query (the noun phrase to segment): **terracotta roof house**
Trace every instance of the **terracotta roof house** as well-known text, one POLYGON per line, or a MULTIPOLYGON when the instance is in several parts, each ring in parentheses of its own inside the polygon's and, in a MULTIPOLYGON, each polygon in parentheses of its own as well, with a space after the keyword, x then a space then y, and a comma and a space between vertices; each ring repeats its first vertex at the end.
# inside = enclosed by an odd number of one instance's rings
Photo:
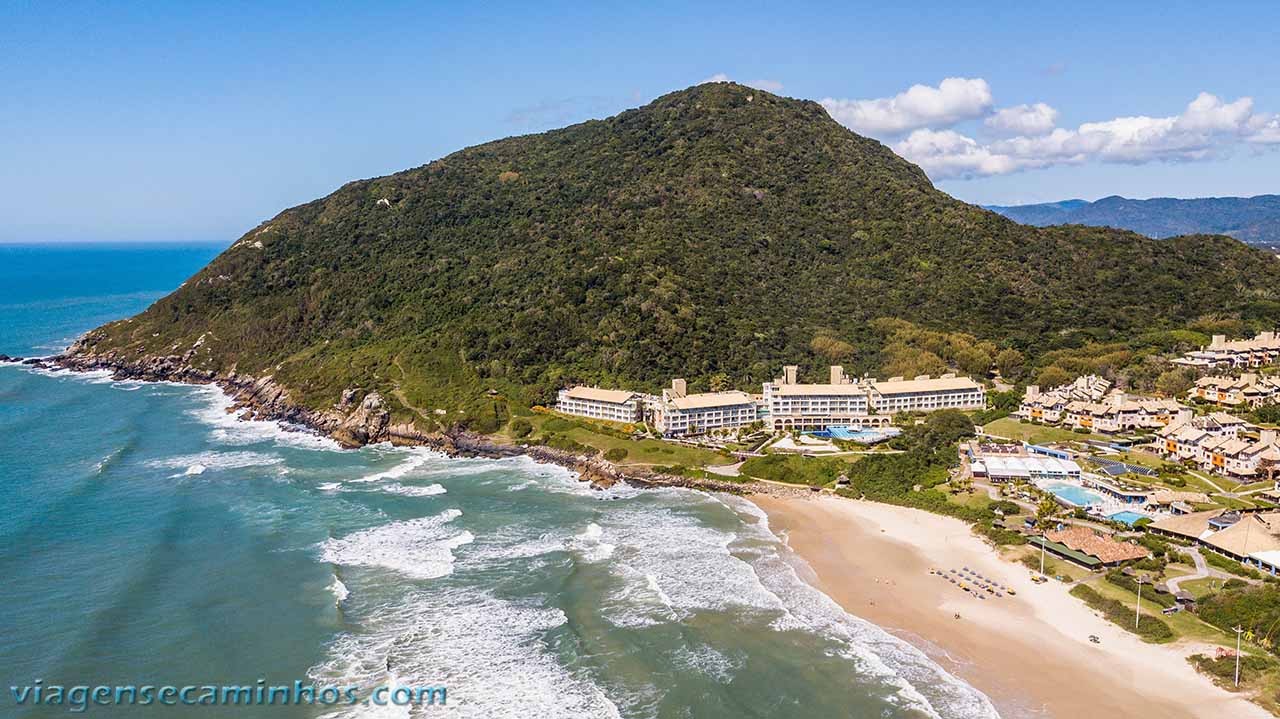
POLYGON ((1144 547, 1126 542, 1120 542, 1087 527, 1071 526, 1061 530, 1047 532, 1044 539, 1048 540, 1045 544, 1046 549, 1089 566, 1110 566, 1125 561, 1144 558, 1150 555, 1150 551, 1144 547), (1071 553, 1090 557, 1093 561, 1080 562, 1079 558, 1071 553), (1072 553, 1062 552, 1059 548, 1069 549, 1072 553))

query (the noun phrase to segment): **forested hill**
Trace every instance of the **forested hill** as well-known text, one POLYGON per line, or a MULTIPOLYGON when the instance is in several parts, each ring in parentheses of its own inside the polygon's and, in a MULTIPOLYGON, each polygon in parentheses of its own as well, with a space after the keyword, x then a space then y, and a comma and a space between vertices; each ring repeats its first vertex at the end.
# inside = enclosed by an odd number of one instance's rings
POLYGON ((489 388, 526 401, 549 400, 555 387, 576 380, 653 390, 673 376, 687 376, 696 388, 719 372, 744 389, 772 375, 786 362, 816 367, 835 358, 860 371, 876 368, 884 339, 868 322, 891 316, 1030 349, 1049 347, 1067 329, 1094 328, 1099 336, 1128 329, 1171 326, 1209 314, 1273 321, 1280 316, 1280 261, 1225 237, 1196 236, 1157 241, 1127 232, 1081 227, 1035 229, 956 200, 935 189, 919 168, 833 121, 819 105, 722 82, 679 91, 607 119, 468 148, 416 169, 347 184, 325 198, 286 210, 248 233, 180 288, 135 318, 107 325, 89 336, 80 352, 184 356, 197 368, 273 376, 310 407, 330 406, 345 387, 379 388, 448 421, 489 388))
POLYGON ((1233 197, 1184 199, 1160 198, 1137 200, 1113 196, 1090 202, 1080 200, 1017 206, 992 206, 988 208, 1019 222, 1041 226, 1060 224, 1076 224, 1113 227, 1135 231, 1151 237, 1160 238, 1184 234, 1205 233, 1226 234, 1249 244, 1280 249, 1280 195, 1260 195, 1251 198, 1233 197))

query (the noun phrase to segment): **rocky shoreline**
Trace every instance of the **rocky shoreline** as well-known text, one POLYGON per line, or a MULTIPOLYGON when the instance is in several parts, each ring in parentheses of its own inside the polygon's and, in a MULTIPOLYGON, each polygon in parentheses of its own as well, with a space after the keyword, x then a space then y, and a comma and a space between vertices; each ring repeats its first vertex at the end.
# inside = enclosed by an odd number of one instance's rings
POLYGON ((282 422, 302 426, 331 438, 347 449, 386 441, 399 446, 425 446, 450 456, 499 458, 525 455, 537 462, 557 465, 578 473, 579 479, 603 490, 620 482, 641 487, 678 487, 743 495, 757 493, 782 494, 809 494, 802 488, 793 489, 758 482, 742 483, 665 474, 645 468, 620 466, 597 456, 581 455, 541 445, 511 445, 487 436, 456 429, 426 433, 407 423, 394 424, 384 398, 374 390, 363 394, 356 388, 345 390, 340 402, 330 409, 320 411, 303 407, 291 401, 288 390, 269 376, 255 377, 232 372, 223 374, 192 367, 182 355, 124 358, 113 352, 97 354, 78 342, 59 355, 43 358, 0 357, 1 362, 15 362, 44 369, 80 372, 109 371, 115 379, 217 385, 233 400, 231 411, 241 419, 282 422))

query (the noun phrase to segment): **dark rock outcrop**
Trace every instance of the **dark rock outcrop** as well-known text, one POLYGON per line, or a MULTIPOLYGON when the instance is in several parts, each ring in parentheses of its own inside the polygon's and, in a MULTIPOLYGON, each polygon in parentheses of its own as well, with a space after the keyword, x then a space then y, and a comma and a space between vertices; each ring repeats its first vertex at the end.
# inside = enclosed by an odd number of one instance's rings
POLYGON ((456 428, 440 432, 424 432, 410 423, 393 423, 386 401, 377 391, 370 391, 356 404, 359 389, 345 389, 339 403, 324 411, 310 410, 292 401, 288 389, 269 376, 255 377, 233 373, 223 375, 191 366, 185 357, 175 355, 123 357, 114 351, 97 354, 87 344, 75 343, 64 354, 46 359, 30 359, 26 363, 53 369, 68 369, 74 371, 108 370, 118 379, 177 382, 191 384, 217 384, 234 402, 228 411, 245 420, 277 421, 302 426, 328 436, 348 449, 383 442, 404 446, 427 446, 452 456, 487 457, 497 458, 527 455, 536 461, 559 465, 577 473, 580 479, 602 489, 624 482, 639 486, 668 486, 743 494, 758 489, 741 483, 663 474, 647 468, 618 466, 598 456, 583 455, 540 445, 515 446, 456 428))

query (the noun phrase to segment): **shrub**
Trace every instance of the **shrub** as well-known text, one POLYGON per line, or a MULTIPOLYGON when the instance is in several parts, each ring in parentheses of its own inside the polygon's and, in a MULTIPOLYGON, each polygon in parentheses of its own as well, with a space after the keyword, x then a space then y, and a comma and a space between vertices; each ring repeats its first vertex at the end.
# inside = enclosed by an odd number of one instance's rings
POLYGON ((527 419, 517 418, 511 422, 510 428, 513 436, 517 438, 524 438, 529 436, 533 430, 533 426, 527 419))
MULTIPOLYGON (((1234 657, 1223 656, 1214 658, 1199 654, 1189 658, 1198 671, 1223 681, 1234 681, 1235 676, 1236 662, 1234 657)), ((1240 657, 1240 680, 1245 681, 1258 675, 1270 668, 1272 662, 1263 656, 1245 655, 1240 657)))
MULTIPOLYGON (((1131 592, 1136 595, 1138 591, 1136 580, 1118 570, 1112 570, 1106 574, 1105 578, 1107 582, 1131 592)), ((1176 602, 1175 598, 1169 594, 1156 592, 1151 584, 1146 584, 1142 592, 1142 600, 1152 602, 1166 608, 1173 606, 1176 602)))
POLYGON ((570 420, 560 417, 553 417, 543 424, 544 431, 551 432, 563 432, 574 428, 577 424, 570 420))
POLYGON ((1136 633, 1146 642, 1161 643, 1172 641, 1175 635, 1166 623, 1157 618, 1145 615, 1140 616, 1136 632, 1133 627, 1133 609, 1113 599, 1105 598, 1092 588, 1085 584, 1080 584, 1070 590, 1070 594, 1082 600, 1092 608, 1100 612, 1109 620, 1127 630, 1136 633))
POLYGON ((615 447, 605 452, 603 456, 606 460, 613 462, 619 462, 625 459, 628 455, 628 449, 621 447, 615 447))

